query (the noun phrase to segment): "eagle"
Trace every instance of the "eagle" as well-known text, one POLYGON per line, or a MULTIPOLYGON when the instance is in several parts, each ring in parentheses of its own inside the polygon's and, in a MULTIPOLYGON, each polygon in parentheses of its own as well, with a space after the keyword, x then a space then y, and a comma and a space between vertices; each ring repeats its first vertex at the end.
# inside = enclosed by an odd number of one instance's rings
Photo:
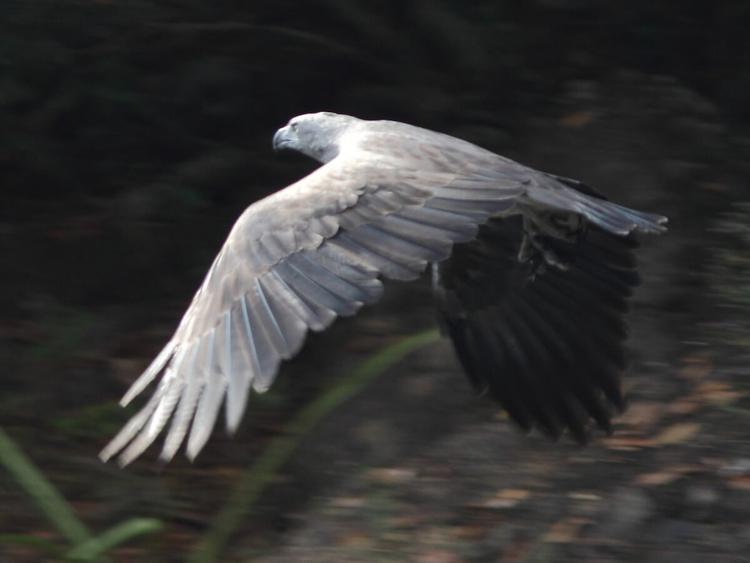
POLYGON ((294 357, 302 346, 308 331, 324 331, 336 318, 350 316, 382 296, 384 279, 412 281, 430 269, 441 329, 450 338, 465 373, 478 390, 491 396, 523 430, 536 429, 555 438, 566 432, 579 441, 585 441, 594 425, 611 432, 611 418, 624 407, 619 381, 626 364, 624 346, 628 301, 639 280, 634 252, 638 233, 664 233, 667 218, 617 205, 582 182, 530 168, 459 138, 396 121, 366 120, 326 111, 296 116, 273 135, 273 148, 300 151, 323 165, 295 183, 249 206, 237 220, 169 342, 123 396, 123 407, 157 380, 152 396, 100 453, 102 461, 117 455, 122 466, 136 459, 165 431, 161 459, 170 460, 185 441, 187 457, 194 459, 208 440, 223 404, 228 431, 237 429, 251 391, 266 392, 284 360, 294 357))

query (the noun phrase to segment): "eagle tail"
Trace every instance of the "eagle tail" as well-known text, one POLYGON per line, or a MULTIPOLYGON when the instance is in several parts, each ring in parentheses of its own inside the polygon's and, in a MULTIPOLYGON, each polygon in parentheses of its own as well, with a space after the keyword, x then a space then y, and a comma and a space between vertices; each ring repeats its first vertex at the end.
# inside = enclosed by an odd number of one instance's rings
POLYGON ((664 216, 640 211, 616 204, 601 197, 594 191, 580 182, 550 175, 544 175, 540 182, 529 189, 527 194, 531 202, 563 211, 573 212, 581 215, 605 231, 621 236, 626 236, 636 231, 651 234, 659 234, 665 232, 668 219, 664 216))

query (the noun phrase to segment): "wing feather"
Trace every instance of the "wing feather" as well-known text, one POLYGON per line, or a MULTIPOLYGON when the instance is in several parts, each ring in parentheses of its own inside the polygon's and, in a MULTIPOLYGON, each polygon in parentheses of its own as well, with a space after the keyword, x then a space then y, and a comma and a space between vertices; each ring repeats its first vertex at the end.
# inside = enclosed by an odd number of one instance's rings
POLYGON ((413 238, 402 238, 389 231, 385 224, 364 224, 349 234, 353 239, 386 256, 396 258, 401 263, 406 264, 413 262, 421 264, 420 273, 427 261, 438 261, 448 257, 450 250, 450 245, 448 241, 439 239, 425 240, 413 238))
POLYGON ((295 312, 295 308, 292 303, 293 299, 287 295, 284 286, 278 283, 273 275, 265 275, 257 280, 259 290, 262 294, 270 312, 270 316, 275 320, 285 344, 285 351, 280 358, 285 359, 291 358, 298 352, 302 345, 309 325, 295 312))
POLYGON ((189 371, 192 375, 186 378, 185 389, 181 396, 169 429, 167 433, 160 457, 166 461, 172 458, 183 441, 195 412, 205 381, 205 366, 201 366, 199 359, 199 350, 208 347, 212 339, 210 336, 194 346, 194 351, 190 363, 189 371), (197 369, 200 365, 201 369, 197 369))
POLYGON ((247 401, 249 389, 253 378, 257 372, 254 368, 248 349, 249 336, 239 301, 231 308, 229 321, 226 326, 225 347, 228 384, 225 415, 227 428, 233 433, 238 426, 247 401))
POLYGON ((320 258, 314 259, 312 254, 304 253, 297 253, 287 261, 318 285, 341 297, 346 303, 362 304, 374 302, 380 294, 375 295, 365 287, 356 284, 343 275, 337 275, 326 267, 324 260, 320 258))
POLYGON ((631 269, 635 267, 631 239, 620 239, 593 225, 577 242, 548 239, 547 243, 568 260, 566 271, 551 267, 532 278, 516 257, 521 231, 520 220, 514 219, 494 219, 480 228, 478 238, 459 247, 441 267, 442 290, 441 309, 445 325, 460 358, 475 386, 489 391, 525 430, 534 425, 555 438, 566 430, 579 441, 587 440, 589 418, 606 431, 611 430, 612 407, 623 408, 618 376, 625 366, 623 343, 627 333, 623 317, 633 287, 637 281, 631 269), (610 259, 600 262, 592 257, 608 255, 610 259))
POLYGON ((319 316, 321 325, 325 328, 335 315, 346 316, 353 314, 356 310, 356 302, 349 301, 333 290, 315 281, 314 276, 310 276, 310 268, 302 268, 291 259, 278 264, 275 268, 279 275, 286 280, 300 298, 312 308, 316 308, 324 314, 325 318, 319 316))
POLYGON ((368 267, 377 271, 387 278, 404 281, 414 280, 419 276, 426 265, 426 262, 415 262, 411 264, 404 264, 388 256, 379 253, 364 241, 364 243, 353 238, 349 232, 343 231, 335 238, 328 242, 326 246, 333 247, 343 255, 356 256, 358 260, 368 267))
POLYGON ((469 223, 469 227, 462 230, 453 230, 437 224, 427 222, 428 217, 408 216, 402 213, 394 213, 383 219, 382 226, 387 232, 391 233, 395 236, 409 240, 439 240, 441 244, 446 243, 463 242, 474 237, 476 233, 476 228, 469 223))
POLYGON ((226 351, 226 327, 230 326, 225 316, 211 334, 209 344, 211 351, 210 360, 206 374, 206 382, 197 404, 195 415, 193 419, 187 445, 187 454, 190 459, 194 458, 203 447, 208 439, 215 424, 228 384, 227 367, 224 362, 228 355, 226 351))
POLYGON ((304 299, 291 284, 291 280, 287 280, 282 274, 285 268, 275 268, 270 271, 268 278, 274 287, 278 288, 277 294, 283 297, 285 302, 305 325, 308 328, 315 331, 323 331, 333 319, 333 313, 329 310, 319 305, 311 305, 309 301, 304 299))

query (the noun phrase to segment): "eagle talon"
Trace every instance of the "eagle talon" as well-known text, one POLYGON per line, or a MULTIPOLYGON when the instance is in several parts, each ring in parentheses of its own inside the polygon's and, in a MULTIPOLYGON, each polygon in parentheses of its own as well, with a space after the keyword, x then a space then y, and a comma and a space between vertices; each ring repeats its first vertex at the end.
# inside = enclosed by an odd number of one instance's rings
POLYGON ((553 249, 547 247, 539 235, 539 231, 533 222, 529 221, 524 218, 524 231, 518 255, 519 262, 531 264, 531 272, 529 277, 533 281, 538 273, 543 273, 548 266, 564 271, 568 270, 568 264, 562 259, 557 254, 553 249))

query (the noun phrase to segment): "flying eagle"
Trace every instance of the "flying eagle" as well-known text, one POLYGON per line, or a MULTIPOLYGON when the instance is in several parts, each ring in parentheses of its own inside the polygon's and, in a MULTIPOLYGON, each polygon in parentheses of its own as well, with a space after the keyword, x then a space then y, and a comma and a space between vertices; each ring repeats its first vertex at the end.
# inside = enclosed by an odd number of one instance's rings
POLYGON ((99 455, 104 461, 119 453, 119 462, 126 465, 140 455, 169 424, 161 457, 169 461, 187 437, 186 453, 192 460, 206 444, 223 402, 228 430, 238 427, 251 388, 260 394, 270 387, 282 362, 299 352, 308 330, 323 331, 339 316, 353 316, 363 304, 375 303, 383 292, 382 279, 415 280, 431 265, 434 289, 442 327, 453 342, 459 360, 474 386, 492 396, 524 430, 535 428, 556 437, 566 430, 577 440, 584 441, 592 421, 609 431, 613 407, 623 408, 618 376, 624 367, 625 315, 631 293, 639 281, 634 258, 634 232, 664 233, 667 218, 617 205, 578 181, 538 171, 457 138, 399 122, 363 120, 349 116, 326 112, 296 116, 273 136, 274 149, 293 149, 324 163, 310 175, 248 207, 238 219, 171 339, 121 400, 124 406, 159 377, 153 396, 99 455))

